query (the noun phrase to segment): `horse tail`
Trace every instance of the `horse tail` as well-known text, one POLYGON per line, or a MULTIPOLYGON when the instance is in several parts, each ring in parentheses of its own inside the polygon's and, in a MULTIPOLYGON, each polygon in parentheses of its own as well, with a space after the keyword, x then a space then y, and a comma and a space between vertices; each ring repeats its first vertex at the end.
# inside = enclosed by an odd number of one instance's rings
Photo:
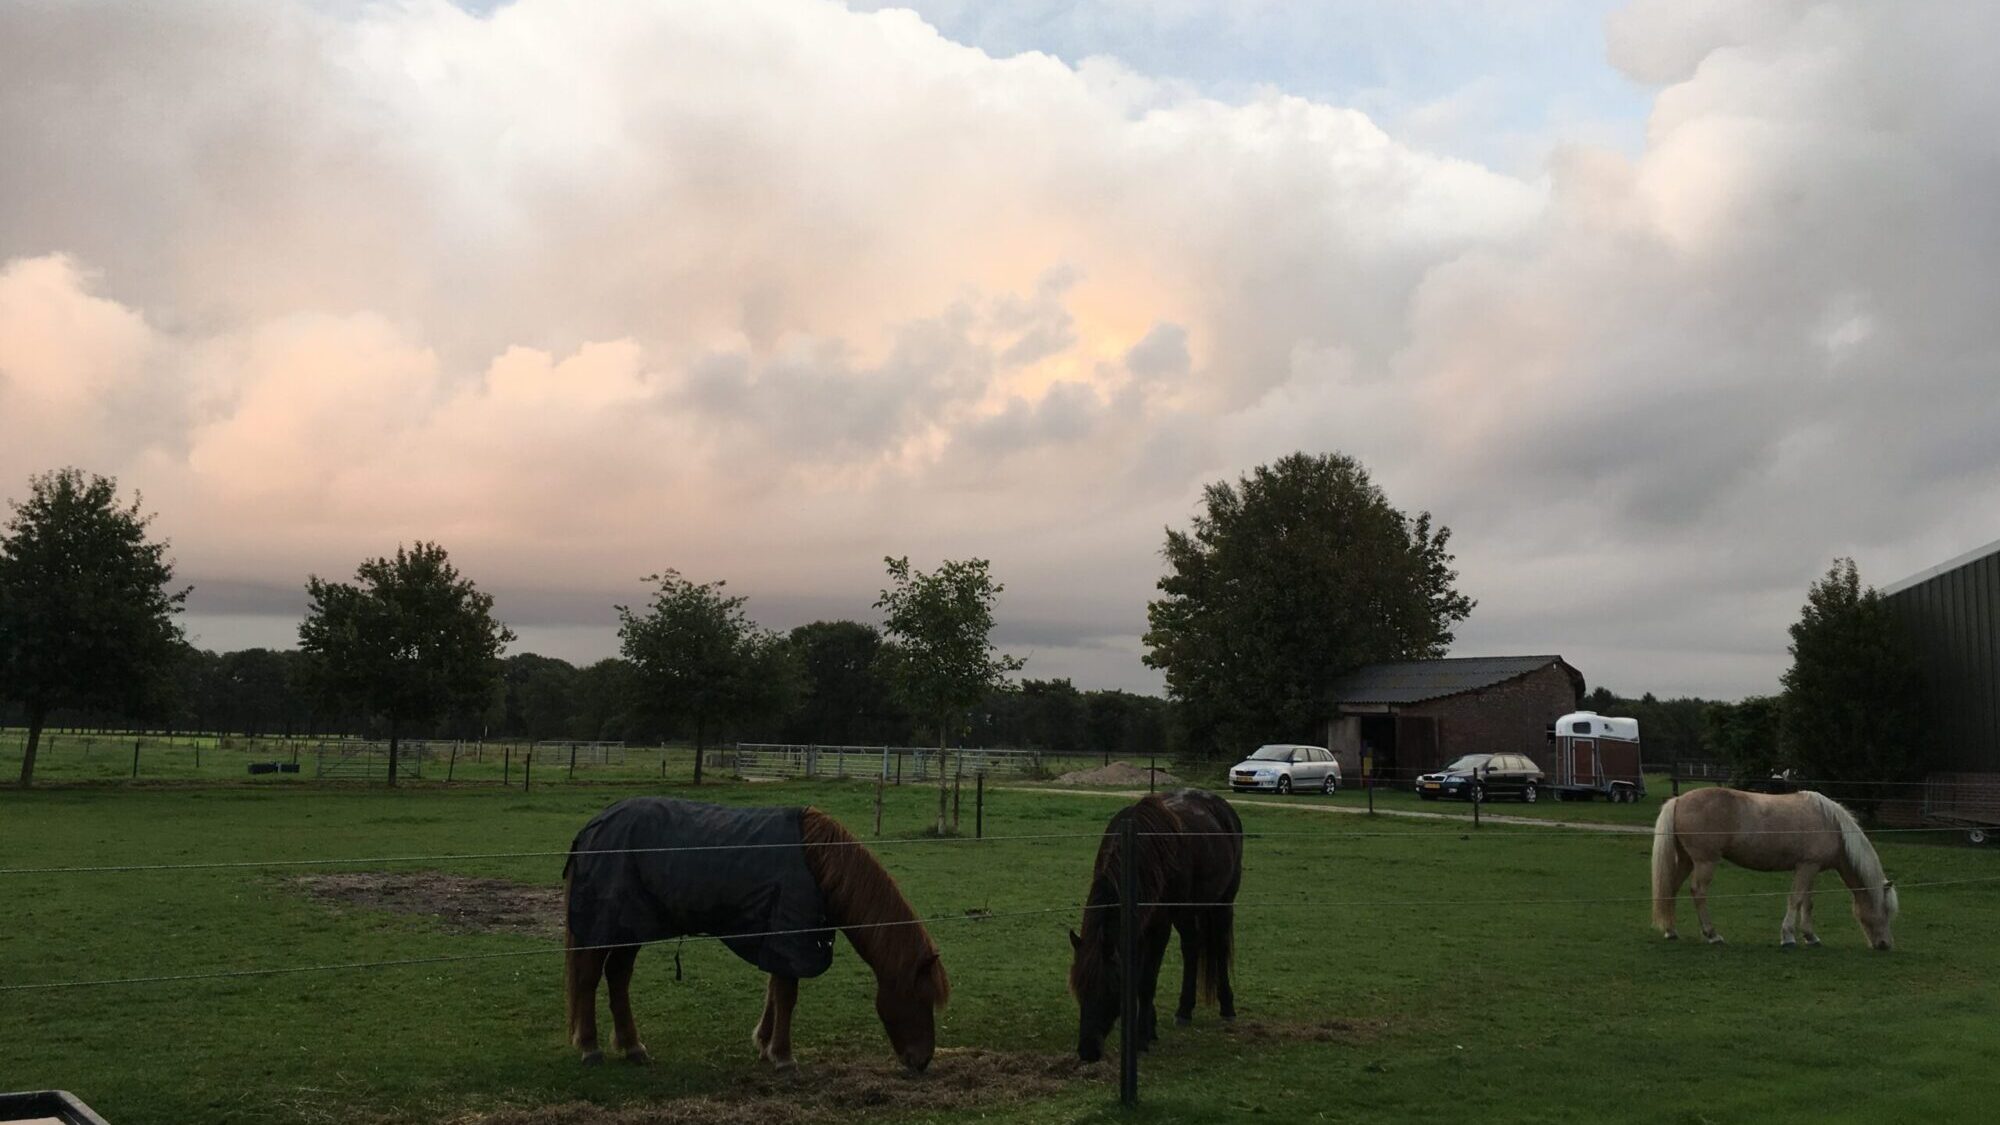
POLYGON ((1652 851, 1652 913, 1654 925, 1667 931, 1673 928, 1674 901, 1679 880, 1681 861, 1680 847, 1675 836, 1675 807, 1680 798, 1671 798, 1664 803, 1655 823, 1652 851))
POLYGON ((1220 984, 1228 979, 1233 960, 1233 904, 1225 904, 1203 909, 1199 915, 1198 929, 1201 939, 1199 966, 1199 990, 1202 999, 1208 1003, 1216 1000, 1220 984))

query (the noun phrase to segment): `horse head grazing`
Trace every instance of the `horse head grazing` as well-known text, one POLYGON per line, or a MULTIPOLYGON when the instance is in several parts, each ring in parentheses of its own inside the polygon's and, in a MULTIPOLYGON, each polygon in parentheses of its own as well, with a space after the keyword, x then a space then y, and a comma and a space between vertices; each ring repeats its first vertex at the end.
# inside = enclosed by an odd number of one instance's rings
MULTIPOLYGON (((1159 796, 1150 796, 1116 813, 1106 828, 1095 863, 1080 932, 1070 932, 1073 955, 1068 984, 1079 1005, 1078 1052, 1080 1060, 1091 1063, 1103 1058, 1103 1044, 1119 1017, 1125 973, 1131 968, 1122 964, 1120 883, 1124 861, 1121 832, 1127 820, 1136 818, 1139 833, 1136 878, 1139 902, 1160 902, 1167 896, 1174 866, 1173 833, 1180 830, 1180 821, 1159 796)), ((1140 907, 1136 912, 1142 939, 1148 930, 1165 924, 1165 912, 1159 907, 1140 907)))
POLYGON ((1088 941, 1073 929, 1069 934, 1074 954, 1069 976, 1070 990, 1079 1002, 1078 1055, 1083 1062, 1097 1062, 1103 1057, 1103 1044, 1118 1019, 1122 989, 1122 974, 1118 956, 1118 930, 1114 903, 1111 920, 1094 928, 1090 924, 1090 916, 1086 913, 1085 930, 1093 935, 1088 941))
POLYGON ((937 947, 887 871, 855 837, 831 817, 808 806, 800 816, 807 864, 822 891, 831 922, 840 928, 877 977, 876 1010, 898 1059, 913 1073, 922 1072, 932 1059, 936 1044, 936 1010, 948 1002, 950 985, 937 947))
POLYGON ((1853 909, 1856 920, 1862 927, 1871 946, 1877 951, 1889 951, 1893 949, 1892 923, 1899 909, 1899 899, 1893 880, 1884 879, 1878 888, 1858 888, 1853 895, 1853 909))

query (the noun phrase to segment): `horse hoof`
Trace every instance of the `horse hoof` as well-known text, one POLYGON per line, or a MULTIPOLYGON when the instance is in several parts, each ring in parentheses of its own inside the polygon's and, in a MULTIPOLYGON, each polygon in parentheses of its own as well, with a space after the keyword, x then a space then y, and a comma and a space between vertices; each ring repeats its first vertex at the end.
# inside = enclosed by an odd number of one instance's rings
POLYGON ((584 1052, 581 1056, 581 1064, 587 1067, 594 1067, 602 1064, 604 1060, 602 1051, 594 1049, 584 1052))
POLYGON ((787 1077, 796 1078, 798 1071, 797 1065, 793 1059, 787 1058, 780 1060, 773 1060, 774 1071, 779 1075, 787 1077))
POLYGON ((1678 940, 1678 936, 1677 932, 1669 930, 1664 933, 1664 939, 1670 941, 1674 941, 1678 940))
POLYGON ((1804 944, 1810 947, 1817 947, 1822 944, 1820 939, 1815 935, 1808 935, 1804 940, 1804 944))
POLYGON ((1706 936, 1706 941, 1712 945, 1720 945, 1725 943, 1723 937, 1718 934, 1710 934, 1706 936))
POLYGON ((1782 940, 1780 944, 1781 950, 1791 951, 1797 949, 1797 942, 1790 940, 1782 940))
POLYGON ((626 1060, 630 1063, 636 1065, 648 1065, 652 1061, 649 1053, 643 1045, 626 1051, 626 1060))

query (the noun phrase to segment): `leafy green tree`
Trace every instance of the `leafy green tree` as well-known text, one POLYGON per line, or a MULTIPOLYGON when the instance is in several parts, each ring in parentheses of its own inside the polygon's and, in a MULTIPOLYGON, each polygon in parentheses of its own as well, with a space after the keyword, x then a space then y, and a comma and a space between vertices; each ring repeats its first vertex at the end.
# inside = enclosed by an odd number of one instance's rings
MULTIPOLYGON (((503 664, 503 707, 501 730, 536 741, 580 736, 573 730, 572 721, 577 711, 576 698, 579 671, 566 661, 531 653, 520 653, 508 657, 503 664)), ((594 741, 598 736, 593 732, 586 737, 594 741)))
POLYGON ((795 740, 837 744, 858 744, 900 738, 907 734, 907 722, 878 661, 883 644, 879 630, 865 623, 848 620, 815 622, 794 628, 787 637, 803 676, 803 694, 787 725, 787 736, 795 740))
POLYGON ((662 715, 693 724, 696 750, 694 782, 701 783, 706 736, 715 724, 739 721, 759 712, 781 710, 797 690, 797 673, 782 638, 751 623, 743 613, 744 597, 724 595, 724 581, 696 584, 671 569, 644 579, 658 588, 643 615, 618 605, 622 651, 632 666, 643 705, 662 715))
POLYGON ((397 783, 401 735, 413 726, 430 723, 449 713, 483 710, 500 680, 500 654, 515 635, 491 616, 493 599, 460 575, 441 546, 420 541, 407 549, 399 547, 394 557, 365 560, 357 569, 355 583, 327 582, 313 575, 308 579, 309 609, 299 628, 301 650, 308 655, 322 690, 385 721, 390 739, 389 784, 397 783))
POLYGON ((880 657, 896 692, 913 714, 935 721, 939 742, 939 799, 937 833, 945 834, 947 793, 944 764, 951 729, 991 691, 1006 685, 1006 675, 1023 667, 1023 661, 996 651, 989 638, 993 625, 993 607, 1004 588, 991 577, 988 560, 945 561, 930 575, 912 569, 907 558, 884 557, 891 585, 882 590, 875 607, 884 613, 884 630, 891 642, 880 657))
POLYGON ((1887 783, 1902 780, 1919 766, 1923 685, 1911 641, 1876 589, 1862 587, 1853 559, 1841 558, 1811 586, 1800 619, 1790 627, 1793 664, 1783 677, 1782 743, 1786 757, 1810 779, 1837 782, 1865 815, 1871 816, 1887 792, 1887 783))
POLYGON ((629 661, 614 657, 597 661, 578 670, 570 715, 563 731, 564 735, 590 740, 627 740, 658 732, 645 727, 634 713, 639 693, 637 671, 629 661))
POLYGON ((1241 478, 1209 485, 1190 531, 1167 530, 1162 597, 1148 604, 1147 664, 1165 671, 1169 696, 1179 705, 1195 743, 1204 748, 1310 736, 1328 716, 1327 688, 1339 674, 1370 662, 1441 657, 1475 603, 1455 590, 1448 528, 1433 528, 1428 511, 1412 517, 1392 507, 1359 463, 1348 456, 1295 453, 1241 478))
POLYGON ((184 641, 174 615, 180 612, 188 591, 169 589, 174 575, 166 544, 146 537, 151 517, 142 513, 137 496, 128 506, 118 503, 116 480, 67 468, 31 477, 29 499, 17 503, 0 539, 0 695, 20 702, 28 729, 20 777, 21 787, 31 786, 42 732, 52 709, 85 706, 129 709, 146 706, 148 690, 168 683, 184 641))
POLYGON ((1732 776, 1739 781, 1769 777, 1782 766, 1780 747, 1781 700, 1774 696, 1753 696, 1736 703, 1717 702, 1707 705, 1701 745, 1705 755, 1728 764, 1732 776))

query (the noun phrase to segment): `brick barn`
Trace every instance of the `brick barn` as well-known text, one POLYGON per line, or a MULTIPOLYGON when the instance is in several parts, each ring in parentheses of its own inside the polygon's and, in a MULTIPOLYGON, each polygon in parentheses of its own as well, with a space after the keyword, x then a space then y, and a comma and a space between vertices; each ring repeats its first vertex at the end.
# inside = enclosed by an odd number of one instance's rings
POLYGON ((1344 777, 1359 778, 1363 745, 1373 748, 1377 777, 1404 782, 1422 772, 1433 770, 1464 754, 1486 752, 1525 753, 1539 761, 1547 755, 1549 727, 1558 716, 1575 711, 1585 691, 1583 675, 1557 655, 1458 658, 1365 665, 1335 680, 1329 697, 1333 712, 1326 725, 1326 744, 1339 758, 1344 777))

